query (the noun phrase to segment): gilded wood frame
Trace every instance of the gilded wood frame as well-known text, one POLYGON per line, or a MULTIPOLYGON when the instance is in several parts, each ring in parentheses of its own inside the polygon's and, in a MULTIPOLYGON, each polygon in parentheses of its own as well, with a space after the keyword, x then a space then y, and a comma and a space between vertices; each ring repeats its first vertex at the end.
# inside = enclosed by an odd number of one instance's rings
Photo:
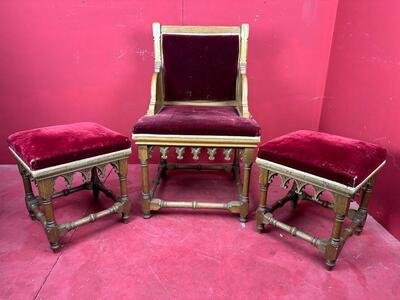
POLYGON ((350 187, 334 181, 266 160, 257 158, 256 162, 260 169, 259 182, 260 189, 259 204, 257 211, 256 218, 257 230, 262 233, 265 225, 272 225, 281 229, 311 244, 322 252, 325 256, 327 269, 330 270, 335 266, 337 259, 347 239, 354 234, 358 235, 361 233, 366 221, 369 198, 375 181, 376 174, 383 167, 385 161, 379 166, 366 178, 359 185, 354 187, 350 187), (288 202, 292 202, 292 206, 295 208, 299 200, 308 200, 333 210, 335 215, 330 238, 326 239, 322 239, 311 235, 286 224, 274 218, 273 212, 288 202), (294 183, 291 189, 285 197, 277 201, 271 205, 267 205, 267 197, 268 189, 275 176, 281 179, 281 187, 288 188, 290 182, 294 183), (358 210, 350 209, 350 204, 361 191, 361 200, 358 210), (326 191, 333 195, 333 201, 330 202, 320 199, 321 194, 326 191), (303 189, 308 185, 312 186, 315 192, 314 196, 307 194, 303 189), (351 225, 346 228, 342 228, 346 217, 350 219, 351 225))
POLYGON ((37 220, 42 224, 48 239, 51 249, 55 252, 60 249, 60 241, 61 237, 71 230, 111 214, 118 213, 122 214, 122 220, 125 224, 129 220, 131 205, 128 199, 127 184, 128 158, 131 153, 131 148, 59 165, 38 170, 31 170, 27 164, 10 148, 11 152, 17 160, 18 167, 24 186, 26 207, 32 220, 37 220), (92 190, 94 198, 97 199, 101 191, 115 203, 110 207, 72 222, 63 224, 58 224, 55 216, 53 203, 57 198, 82 190, 92 190), (111 190, 107 189, 99 178, 105 175, 105 167, 110 164, 118 176, 120 183, 120 196, 115 195, 111 190), (56 193, 54 189, 55 182, 58 177, 64 178, 67 186, 67 188, 56 193), (72 182, 74 173, 82 174, 83 184, 73 187, 72 182), (37 186, 39 195, 35 197, 32 187, 32 182, 37 186))

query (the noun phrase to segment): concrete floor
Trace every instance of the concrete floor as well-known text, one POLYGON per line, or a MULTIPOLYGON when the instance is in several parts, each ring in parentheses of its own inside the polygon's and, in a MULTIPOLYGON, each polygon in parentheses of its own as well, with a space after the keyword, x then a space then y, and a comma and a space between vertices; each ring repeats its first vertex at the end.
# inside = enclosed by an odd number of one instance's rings
MULTIPOLYGON (((0 299, 227 299, 400 299, 400 243, 370 216, 367 221, 363 234, 351 238, 346 244, 333 271, 326 271, 322 255, 310 245, 277 229, 272 229, 262 235, 255 231, 254 213, 258 198, 257 171, 255 167, 252 176, 250 221, 243 226, 237 216, 219 211, 162 210, 147 221, 141 217, 139 204, 140 188, 139 166, 131 164, 128 175, 130 200, 134 202, 132 218, 129 224, 120 223, 117 215, 105 218, 72 231, 64 238, 62 250, 55 255, 51 251, 41 225, 28 217, 23 199, 23 187, 15 165, 2 165, 0 169, 0 199, 2 206, 0 214, 0 299)), ((170 174, 165 185, 161 185, 158 193, 168 200, 235 200, 235 187, 227 173, 176 172, 170 174)), ((310 203, 300 203, 295 211, 288 204, 279 213, 279 218, 299 228, 323 237, 329 236, 333 212, 310 203)), ((59 222, 71 221, 106 206, 111 202, 102 196, 98 202, 93 202, 89 191, 83 191, 59 200, 56 204, 56 217, 59 222)), ((278 184, 273 184, 269 197, 273 200, 283 195, 278 184)), ((117 177, 112 173, 106 183, 115 190, 118 186, 117 177)))

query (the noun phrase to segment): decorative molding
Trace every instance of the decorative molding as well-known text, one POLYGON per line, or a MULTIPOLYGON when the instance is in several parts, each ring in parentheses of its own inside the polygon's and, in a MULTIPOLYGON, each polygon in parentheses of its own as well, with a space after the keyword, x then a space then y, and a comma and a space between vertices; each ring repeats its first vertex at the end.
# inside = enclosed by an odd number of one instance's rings
POLYGON ((148 145, 171 146, 206 147, 213 147, 236 148, 255 148, 260 141, 260 137, 231 136, 205 135, 175 135, 153 134, 132 134, 132 138, 137 145, 148 145))
POLYGON ((112 167, 115 172, 115 173, 119 174, 120 169, 119 164, 119 162, 117 161, 112 162, 110 163, 112 167))
POLYGON ((107 164, 104 164, 100 165, 96 166, 96 167, 99 171, 99 177, 103 178, 105 175, 105 169, 107 164))
POLYGON ((209 160, 215 160, 215 156, 217 151, 217 148, 207 148, 207 152, 209 156, 208 157, 209 160))
POLYGON ((199 160, 199 155, 201 151, 201 148, 199 147, 193 147, 191 148, 191 152, 193 155, 193 159, 195 160, 199 160))
POLYGON ((160 146, 160 151, 162 160, 163 159, 167 159, 168 157, 168 153, 169 147, 167 146, 160 146))
POLYGON ((91 168, 103 163, 107 163, 110 161, 117 160, 129 157, 131 153, 131 148, 126 149, 106 154, 88 158, 79 160, 42 169, 36 170, 31 170, 27 164, 15 153, 13 149, 9 147, 10 151, 22 166, 29 172, 31 177, 36 180, 54 177, 55 176, 60 176, 63 174, 80 171, 83 168, 91 168))
POLYGON ((86 183, 90 181, 91 179, 91 168, 86 168, 88 169, 83 169, 79 171, 81 173, 83 181, 83 183, 86 183))
MULTIPOLYGON (((282 165, 272 162, 258 158, 257 157, 256 162, 260 168, 263 168, 268 170, 272 173, 276 175, 278 173, 292 178, 299 181, 306 182, 311 185, 315 188, 320 188, 345 196, 349 196, 353 197, 357 192, 359 190, 375 175, 378 170, 382 168, 386 161, 385 161, 379 166, 365 179, 359 185, 355 187, 347 186, 343 184, 318 176, 305 172, 282 165)), ((268 177, 272 178, 272 174, 268 177)))
POLYGON ((224 148, 223 151, 224 155, 224 159, 227 161, 229 161, 231 158, 231 154, 233 149, 231 148, 224 148))
POLYGON ((176 147, 176 151, 177 157, 178 160, 182 160, 183 158, 183 156, 185 151, 185 147, 176 147))
POLYGON ((65 180, 67 188, 70 189, 72 187, 73 177, 74 173, 66 173, 68 174, 63 174, 62 176, 65 180))

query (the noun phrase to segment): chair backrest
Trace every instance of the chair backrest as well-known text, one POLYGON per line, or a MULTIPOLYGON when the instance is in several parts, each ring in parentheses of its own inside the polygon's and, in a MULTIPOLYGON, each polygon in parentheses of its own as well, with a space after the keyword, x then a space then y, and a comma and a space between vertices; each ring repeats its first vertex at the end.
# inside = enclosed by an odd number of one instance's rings
POLYGON ((153 27, 155 62, 155 71, 161 73, 162 91, 162 100, 165 105, 208 104, 237 106, 240 89, 238 85, 240 74, 246 74, 246 65, 248 30, 248 25, 235 26, 162 26, 158 23, 154 23, 153 27))

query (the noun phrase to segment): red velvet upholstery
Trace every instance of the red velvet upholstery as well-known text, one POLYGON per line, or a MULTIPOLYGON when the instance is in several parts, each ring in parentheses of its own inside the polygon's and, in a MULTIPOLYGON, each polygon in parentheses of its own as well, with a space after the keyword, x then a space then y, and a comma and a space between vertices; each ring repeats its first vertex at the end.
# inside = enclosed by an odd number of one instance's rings
POLYGON ((252 137, 260 135, 260 128, 254 119, 240 117, 235 108, 231 107, 218 107, 196 106, 164 106, 159 113, 153 116, 144 116, 138 120, 133 131, 136 134, 165 134, 188 135, 214 135, 237 136, 250 136, 252 137))
POLYGON ((18 132, 13 134, 8 137, 8 144, 17 154, 32 170, 36 170, 91 157, 129 148, 131 145, 129 138, 95 123, 85 122, 40 128, 18 132))
POLYGON ((218 101, 227 100, 234 100, 236 97, 236 81, 238 66, 239 40, 239 36, 207 36, 185 35, 177 35, 163 34, 164 85, 165 99, 170 100, 214 100, 218 101))
POLYGON ((280 137, 267 142, 260 147, 258 154, 259 158, 267 160, 338 182, 348 186, 355 187, 371 174, 385 159, 386 155, 386 150, 376 145, 361 141, 318 132, 305 130, 301 130, 280 137))

